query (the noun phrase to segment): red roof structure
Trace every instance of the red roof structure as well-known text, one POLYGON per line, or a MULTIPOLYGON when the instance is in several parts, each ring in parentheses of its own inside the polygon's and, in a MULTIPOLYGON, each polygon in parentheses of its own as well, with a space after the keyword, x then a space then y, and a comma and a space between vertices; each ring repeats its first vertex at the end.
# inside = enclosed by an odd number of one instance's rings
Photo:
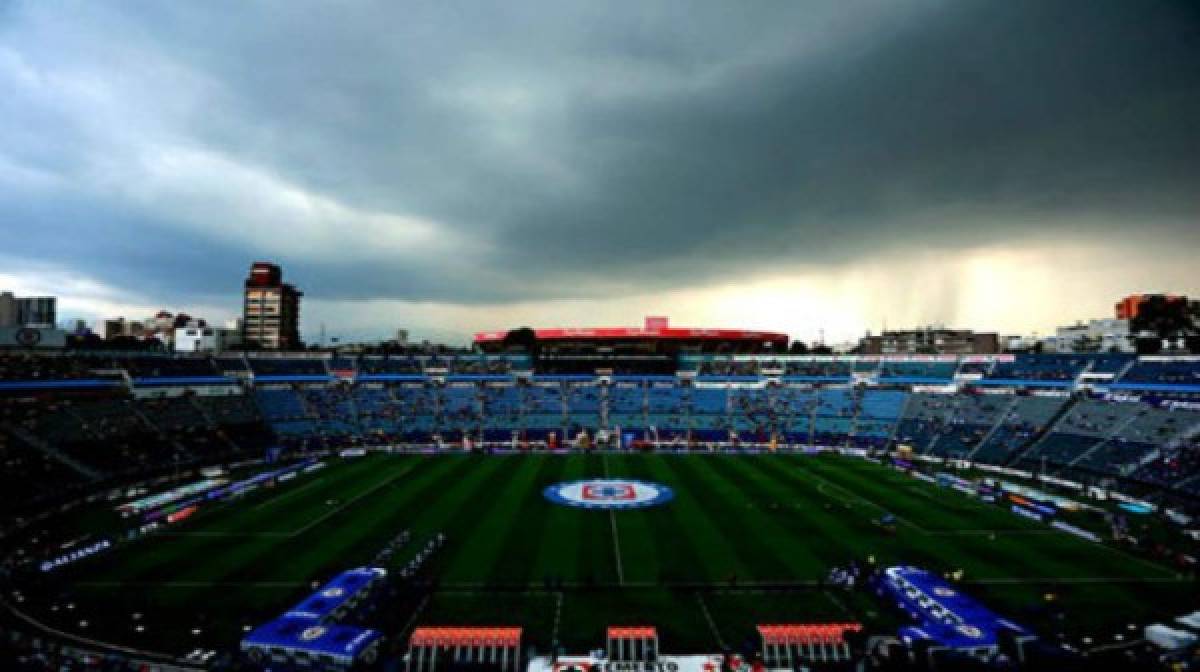
POLYGON ((651 626, 610 626, 607 630, 607 638, 612 639, 624 638, 626 639, 639 638, 644 639, 657 637, 657 631, 655 627, 651 626))
MULTIPOLYGON (((624 340, 647 339, 676 340, 752 340, 780 342, 786 347, 789 335, 783 333, 749 330, 710 328, 686 328, 669 326, 666 319, 661 317, 647 317, 643 327, 578 327, 534 329, 538 340, 552 341, 587 340, 624 340)), ((481 344, 503 341, 509 332, 507 330, 477 332, 474 336, 474 341, 481 344)))
POLYGON ((835 623, 833 624, 780 624, 758 625, 757 629, 765 645, 818 644, 843 644, 846 632, 859 632, 862 628, 861 624, 853 623, 835 623))
POLYGON ((519 627, 418 627, 413 631, 409 643, 411 647, 447 647, 466 646, 519 647, 523 629, 519 627))

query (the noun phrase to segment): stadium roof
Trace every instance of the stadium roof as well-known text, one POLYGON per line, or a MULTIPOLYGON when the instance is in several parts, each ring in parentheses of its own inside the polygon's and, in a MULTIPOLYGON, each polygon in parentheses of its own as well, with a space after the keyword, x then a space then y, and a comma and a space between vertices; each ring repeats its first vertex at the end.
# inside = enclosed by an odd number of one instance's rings
MULTIPOLYGON (((771 341, 787 343, 789 338, 785 333, 735 329, 670 327, 666 318, 646 317, 644 327, 605 327, 547 328, 534 330, 537 338, 545 341, 594 340, 627 340, 658 339, 662 340, 757 341, 771 341)), ((508 334, 507 330, 477 332, 474 337, 475 343, 488 343, 502 341, 508 334)))

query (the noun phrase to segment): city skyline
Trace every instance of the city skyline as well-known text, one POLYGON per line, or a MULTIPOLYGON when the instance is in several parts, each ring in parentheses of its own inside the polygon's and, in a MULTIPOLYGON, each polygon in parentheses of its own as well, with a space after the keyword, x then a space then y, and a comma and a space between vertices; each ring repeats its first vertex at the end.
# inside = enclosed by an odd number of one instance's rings
POLYGON ((1111 315, 1113 301, 1138 291, 1200 295, 1194 259, 1200 237, 1195 177, 1200 166, 1200 56, 1197 9, 1185 3, 1090 2, 1087 13, 1057 2, 806 3, 802 6, 653 5, 616 12, 581 4, 539 3, 467 13, 443 5, 355 11, 299 5, 223 8, 203 5, 95 4, 73 8, 69 22, 53 4, 16 2, 0 10, 0 84, 8 93, 0 119, 0 207, 11 244, 0 252, 0 286, 24 295, 59 295, 59 314, 97 320, 180 308, 218 323, 239 315, 240 277, 254 259, 276 260, 306 293, 302 328, 311 341, 325 322, 349 338, 384 338, 403 326, 419 338, 464 342, 473 331, 520 326, 637 325, 644 315, 668 314, 677 325, 762 328, 835 343, 890 327, 942 324, 1011 333, 1045 333, 1062 324, 1111 315))

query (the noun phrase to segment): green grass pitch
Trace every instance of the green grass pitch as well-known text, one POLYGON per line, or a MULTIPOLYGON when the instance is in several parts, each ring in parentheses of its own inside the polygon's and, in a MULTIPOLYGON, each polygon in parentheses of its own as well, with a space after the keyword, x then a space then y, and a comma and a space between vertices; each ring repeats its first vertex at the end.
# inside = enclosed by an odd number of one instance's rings
POLYGON ((608 624, 653 624, 659 627, 665 651, 699 651, 739 645, 752 635, 754 623, 856 620, 885 630, 897 617, 867 594, 818 587, 830 567, 873 556, 879 564, 908 563, 939 570, 963 569, 966 588, 1005 615, 1038 627, 1100 637, 1196 600, 1196 587, 1173 572, 1115 548, 1080 540, 997 508, 866 461, 832 455, 616 455, 406 456, 379 454, 331 463, 327 468, 198 514, 192 521, 72 567, 59 579, 81 613, 102 606, 116 616, 96 620, 91 632, 127 642, 175 646, 233 644, 244 627, 274 617, 335 572, 369 562, 385 542, 408 528, 414 541, 395 557, 401 563, 438 531, 448 535, 448 545, 432 558, 425 575, 437 583, 430 594, 395 604, 417 624, 508 624, 525 626, 529 643, 544 650, 556 641, 572 651, 599 645, 608 624), (561 481, 604 476, 635 478, 669 485, 677 496, 664 506, 630 511, 583 510, 549 503, 542 488, 561 481), (156 633, 135 635, 123 613, 139 613, 156 633), (873 523, 885 509, 900 521, 894 536, 873 523))

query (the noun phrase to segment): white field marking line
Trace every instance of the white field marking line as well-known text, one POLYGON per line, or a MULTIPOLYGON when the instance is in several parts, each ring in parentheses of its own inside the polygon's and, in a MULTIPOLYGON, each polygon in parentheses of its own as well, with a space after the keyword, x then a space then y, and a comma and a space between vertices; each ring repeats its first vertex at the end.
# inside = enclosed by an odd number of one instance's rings
MULTIPOLYGON (((891 513, 887 508, 859 494, 839 485, 835 484, 812 472, 804 472, 805 475, 818 481, 816 489, 819 494, 844 504, 849 504, 849 501, 826 492, 825 488, 830 487, 839 490, 849 496, 883 513, 891 513)), ((920 533, 928 535, 930 531, 918 524, 896 514, 892 514, 896 520, 912 528, 920 533)))
MULTIPOLYGON (((965 579, 962 583, 968 585, 1032 585, 1052 583, 1085 585, 1111 583, 1124 585, 1187 583, 1189 579, 1173 577, 1038 577, 965 579)), ((245 588, 286 588, 308 586, 307 582, 299 581, 83 581, 74 585, 86 587, 190 588, 240 587, 245 588)), ((822 584, 816 580, 793 580, 789 581, 741 581, 735 586, 720 583, 700 584, 708 587, 716 594, 760 594, 796 588, 811 588, 822 584)), ((436 593, 471 595, 491 595, 507 591, 493 589, 492 584, 483 582, 442 583, 436 593)), ((559 590, 545 590, 542 584, 532 582, 524 585, 525 593, 561 595, 559 590)), ((620 584, 625 588, 661 588, 664 584, 646 581, 620 584)), ((601 584, 578 582, 566 582, 562 585, 567 588, 596 587, 601 584)))
MULTIPOLYGON (((1165 573, 1177 578, 1181 575, 1142 557, 1133 554, 1123 549, 1111 545, 1102 541, 1097 543, 1098 546, 1127 559, 1133 560, 1144 566, 1152 569, 1159 573, 1165 573)), ((914 525, 915 528, 930 536, 953 536, 961 532, 968 532, 975 533, 975 531, 941 531, 933 532, 914 525)), ((1066 532, 1049 528, 1029 528, 1026 532, 1030 534, 1043 533, 1058 533, 1068 536, 1066 532)), ((976 506, 981 510, 985 508, 983 504, 974 500, 969 499, 965 500, 976 506)), ((1007 533, 1014 534, 1015 530, 1007 533)), ((849 493, 857 496, 857 493, 849 493)), ((902 520, 897 516, 897 520, 902 520)))
MULTIPOLYGON (((487 582, 440 582, 437 592, 452 592, 478 594, 487 594, 502 593, 515 588, 527 593, 541 593, 554 594, 557 590, 548 590, 539 582, 531 582, 524 584, 513 584, 496 588, 495 584, 487 582)), ((814 580, 795 580, 783 582, 745 582, 739 580, 739 584, 751 585, 814 586, 820 582, 814 580)), ((617 587, 617 584, 593 582, 567 581, 560 584, 565 588, 617 587)), ((652 581, 627 581, 618 585, 625 588, 661 588, 668 585, 652 581)), ((693 587, 713 588, 728 585, 719 583, 705 583, 698 582, 689 585, 693 587)))
POLYGON ((716 642, 722 650, 728 648, 719 630, 701 593, 697 592, 695 596, 704 617, 716 642))
MULTIPOLYGON (((1070 584, 1099 584, 1108 583, 1130 585, 1151 584, 1186 583, 1190 580, 1184 578, 1152 577, 1145 578, 1129 577, 1073 577, 1033 577, 968 579, 961 583, 969 585, 1035 585, 1051 583, 1070 584)), ((705 588, 717 594, 761 594, 816 587, 824 584, 820 580, 810 579, 805 580, 771 581, 739 581, 737 585, 716 582, 685 584, 694 588, 705 588)), ((449 582, 440 584, 437 593, 469 595, 489 595, 506 592, 516 589, 528 594, 556 594, 558 590, 546 590, 542 584, 532 582, 521 585, 513 585, 498 589, 492 584, 485 582, 449 582)), ((621 588, 646 589, 658 589, 670 584, 647 581, 632 581, 621 584, 621 588)), ((615 585, 572 581, 561 584, 565 588, 595 588, 615 585)))
POLYGON ((821 591, 834 606, 846 616, 848 620, 854 620, 855 616, 835 594, 833 590, 826 590, 821 591))
MULTIPOLYGON (((625 582, 621 556, 618 530, 615 517, 615 512, 610 508, 608 512, 610 520, 618 580, 618 585, 625 585, 625 582)), ((605 478, 609 479, 609 470, 607 460, 607 454, 602 454, 602 462, 605 478)))
POLYGON ((1151 561, 1105 542, 1101 541, 1092 543, 1124 558, 1134 560, 1146 567, 1152 568, 1161 573, 1167 573, 1177 578, 1182 578, 1181 574, 1172 571, 1168 568, 1158 565, 1151 561))
POLYGON ((401 636, 402 635, 410 633, 415 625, 417 620, 426 607, 431 598, 431 595, 427 593, 423 598, 403 627, 400 631, 401 636))
POLYGON ((1146 640, 1139 638, 1138 639, 1101 645, 1090 649, 1087 649, 1088 653, 1094 653, 1142 645, 1146 640))
POLYGON ((1129 584, 1164 583, 1186 583, 1188 579, 1177 577, 1031 577, 1027 578, 1003 578, 969 579, 962 581, 967 584, 990 585, 1016 585, 1050 583, 1077 584, 1095 584, 1106 583, 1129 584))
POLYGON ((556 599, 555 612, 552 631, 552 643, 558 643, 558 635, 560 627, 561 617, 564 595, 562 591, 556 591, 556 599))
POLYGON ((136 587, 159 588, 198 588, 221 587, 265 587, 270 588, 307 586, 309 582, 301 581, 168 581, 154 582, 132 581, 81 581, 74 585, 89 587, 136 587))
MULTIPOLYGON (((843 487, 831 482, 817 474, 810 471, 802 471, 806 475, 816 479, 821 483, 837 489, 881 511, 887 512, 887 509, 864 497, 843 487)), ((1098 545, 1127 559, 1135 560, 1144 566, 1152 568, 1159 572, 1172 573, 1170 570, 1145 559, 1104 543, 1098 545)), ((897 515, 897 520, 928 536, 951 536, 954 531, 946 531, 932 532, 919 525, 897 515)), ((831 496, 818 485, 817 491, 826 496, 831 496)), ((1050 528, 1049 532, 1059 532, 1050 528)), ((1172 576, 1179 577, 1178 573, 1172 576)), ((843 504, 846 500, 841 500, 843 504)))
POLYGON ((286 500, 295 495, 307 489, 312 486, 322 482, 326 477, 322 476, 299 487, 279 494, 275 497, 270 498, 254 506, 251 510, 258 510, 270 505, 273 505, 286 500))
POLYGON ((291 537, 295 537, 303 534, 325 520, 351 506, 366 497, 390 485, 401 477, 408 474, 416 467, 418 463, 414 463, 407 468, 397 473, 369 489, 360 493, 356 496, 337 507, 318 517, 303 527, 288 534, 285 536, 291 537))
POLYGON ((1048 528, 1046 529, 974 529, 952 530, 938 530, 926 532, 931 536, 979 536, 993 534, 998 536, 1049 535, 1063 534, 1058 530, 1048 528))
POLYGON ((286 538, 292 535, 287 532, 264 531, 252 532, 224 531, 189 531, 173 532, 167 531, 153 535, 156 537, 168 537, 172 538, 185 537, 237 538, 286 538))

